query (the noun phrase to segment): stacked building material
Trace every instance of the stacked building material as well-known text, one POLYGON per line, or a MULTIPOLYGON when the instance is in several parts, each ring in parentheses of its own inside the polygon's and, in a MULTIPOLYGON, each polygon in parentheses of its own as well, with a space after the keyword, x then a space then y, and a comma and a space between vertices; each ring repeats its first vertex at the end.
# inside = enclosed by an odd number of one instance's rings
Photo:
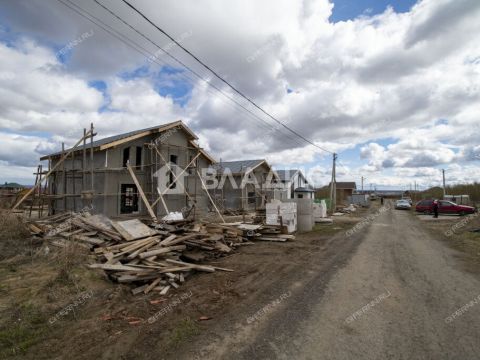
POLYGON ((91 268, 104 270, 112 280, 121 283, 131 283, 136 286, 131 291, 135 294, 157 291, 165 295, 171 288, 178 288, 190 274, 197 271, 202 272, 228 271, 232 270, 209 265, 204 262, 229 254, 240 246, 253 244, 252 240, 273 241, 285 241, 294 239, 293 235, 283 235, 280 226, 236 223, 222 224, 205 222, 199 223, 183 220, 168 222, 145 224, 138 219, 122 221, 113 221, 102 215, 92 215, 87 212, 79 214, 74 213, 58 215, 30 222, 29 227, 34 236, 43 237, 54 246, 63 247, 73 243, 88 249, 96 255, 96 262, 88 266, 91 268))

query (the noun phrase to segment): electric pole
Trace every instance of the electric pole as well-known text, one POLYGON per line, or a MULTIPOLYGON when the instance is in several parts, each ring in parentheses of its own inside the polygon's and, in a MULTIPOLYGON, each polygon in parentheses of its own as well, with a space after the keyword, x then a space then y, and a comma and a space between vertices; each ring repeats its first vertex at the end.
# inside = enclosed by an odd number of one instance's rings
POLYGON ((332 177, 330 187, 330 204, 332 213, 335 212, 336 208, 336 164, 337 154, 333 152, 332 174, 332 177))
POLYGON ((445 181, 445 169, 442 169, 443 186, 443 198, 445 199, 446 192, 445 181))
POLYGON ((416 198, 417 188, 416 179, 414 182, 414 188, 413 201, 416 202, 416 198))

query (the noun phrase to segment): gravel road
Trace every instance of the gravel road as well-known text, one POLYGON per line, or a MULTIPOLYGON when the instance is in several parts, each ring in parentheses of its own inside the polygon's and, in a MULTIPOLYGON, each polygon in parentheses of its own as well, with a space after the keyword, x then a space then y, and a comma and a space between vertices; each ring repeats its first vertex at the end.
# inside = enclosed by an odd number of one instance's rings
POLYGON ((370 222, 351 237, 342 239, 342 243, 350 241, 359 243, 351 251, 347 259, 329 264, 329 268, 293 285, 291 293, 277 300, 242 336, 226 334, 200 358, 221 359, 458 359, 480 359, 480 281, 476 275, 464 272, 459 254, 424 230, 421 223, 407 212, 389 209, 370 222))

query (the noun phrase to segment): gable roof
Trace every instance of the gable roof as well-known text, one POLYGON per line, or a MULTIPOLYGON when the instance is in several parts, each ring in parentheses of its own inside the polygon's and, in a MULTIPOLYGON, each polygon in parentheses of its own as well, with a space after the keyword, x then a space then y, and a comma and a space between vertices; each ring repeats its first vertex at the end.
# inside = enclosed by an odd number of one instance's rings
POLYGON ((217 162, 210 154, 203 149, 198 146, 193 139, 188 142, 194 147, 200 151, 204 157, 208 159, 212 164, 216 164, 217 162))
MULTIPOLYGON (((356 189, 356 183, 354 182, 336 182, 336 189, 356 189)), ((330 184, 331 186, 331 183, 330 184)))
POLYGON ((239 174, 244 173, 248 169, 253 169, 259 166, 264 163, 270 168, 266 160, 262 159, 258 159, 256 160, 251 160, 229 161, 222 161, 216 164, 215 167, 218 170, 223 170, 228 168, 234 174, 239 174))
POLYGON ((275 170, 279 177, 281 181, 290 181, 299 170, 295 169, 288 169, 286 170, 275 170))
MULTIPOLYGON (((186 126, 180 119, 178 121, 143 129, 133 131, 96 140, 92 144, 95 151, 104 150, 145 136, 166 131, 173 128, 180 127, 188 136, 190 143, 199 149, 198 145, 194 144, 193 141, 199 139, 188 126, 186 126)), ((58 157, 62 155, 62 152, 57 152, 41 157, 40 160, 46 160, 50 157, 58 157)), ((217 162, 210 155, 201 149, 200 150, 203 155, 213 162, 217 162)), ((75 151, 76 152, 82 151, 84 147, 83 144, 77 147, 75 151)), ((87 140, 86 149, 90 149, 90 144, 87 140)), ((66 152, 70 150, 66 148, 66 152)))

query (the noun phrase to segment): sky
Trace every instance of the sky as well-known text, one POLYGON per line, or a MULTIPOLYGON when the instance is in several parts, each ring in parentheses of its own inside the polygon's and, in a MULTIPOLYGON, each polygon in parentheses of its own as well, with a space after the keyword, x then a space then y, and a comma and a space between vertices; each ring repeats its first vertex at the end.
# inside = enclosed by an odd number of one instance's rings
POLYGON ((199 144, 219 160, 267 159, 276 169, 301 168, 317 187, 329 184, 333 152, 338 153, 337 180, 361 182, 362 176, 366 187, 407 189, 415 183, 420 189, 441 184, 441 169, 445 169, 447 184, 479 181, 480 175, 480 91, 480 2, 476 0, 297 0, 166 1, 128 0, 237 88, 282 122, 328 152, 311 145, 290 133, 242 99, 121 1, 107 0, 28 0, 0 1, 0 180, 30 184, 34 182, 34 172, 41 156, 59 150, 62 142, 72 146, 92 121, 100 138, 183 119, 199 136, 199 144))

